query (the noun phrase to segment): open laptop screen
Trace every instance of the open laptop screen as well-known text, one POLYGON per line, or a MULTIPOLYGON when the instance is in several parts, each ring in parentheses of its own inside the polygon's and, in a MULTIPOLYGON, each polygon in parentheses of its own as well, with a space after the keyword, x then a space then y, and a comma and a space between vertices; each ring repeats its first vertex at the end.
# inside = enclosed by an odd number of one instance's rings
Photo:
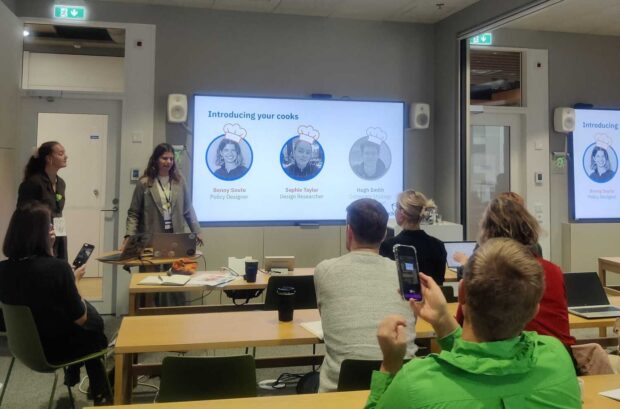
POLYGON ((567 272, 564 275, 568 306, 573 307, 600 305, 608 305, 609 301, 597 273, 593 272, 579 272, 575 273, 567 272))
POLYGON ((455 252, 460 252, 464 253, 469 257, 472 255, 476 245, 476 241, 462 241, 458 242, 443 242, 447 253, 447 264, 449 268, 456 268, 460 266, 460 264, 453 260, 453 256, 455 252))

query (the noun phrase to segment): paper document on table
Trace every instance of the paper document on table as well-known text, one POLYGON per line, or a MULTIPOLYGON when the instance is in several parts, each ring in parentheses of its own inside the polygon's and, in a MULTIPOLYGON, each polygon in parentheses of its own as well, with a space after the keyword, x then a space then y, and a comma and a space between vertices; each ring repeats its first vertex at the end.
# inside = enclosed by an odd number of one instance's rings
POLYGON ((158 285, 183 286, 190 281, 190 277, 186 275, 173 275, 169 276, 165 275, 152 275, 154 276, 149 276, 141 280, 138 284, 141 285, 158 285))
POLYGON ((319 319, 318 321, 304 322, 300 324, 303 328, 310 332, 318 338, 322 340, 323 340, 324 336, 321 322, 319 319))
POLYGON ((231 281, 235 280, 237 277, 228 273, 219 273, 197 272, 192 277, 188 284, 188 285, 205 286, 215 287, 222 286, 231 281))
POLYGON ((604 392, 599 392, 600 395, 614 399, 620 401, 620 389, 612 389, 614 390, 602 391, 604 392))

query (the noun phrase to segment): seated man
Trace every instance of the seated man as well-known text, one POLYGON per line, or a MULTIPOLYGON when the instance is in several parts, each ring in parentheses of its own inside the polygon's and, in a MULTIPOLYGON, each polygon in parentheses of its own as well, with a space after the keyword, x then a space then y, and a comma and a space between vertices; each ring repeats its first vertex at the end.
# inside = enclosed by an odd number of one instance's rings
POLYGON ((341 364, 344 359, 381 359, 381 351, 375 335, 377 326, 383 317, 389 314, 408 314, 408 335, 404 335, 408 356, 412 357, 417 348, 414 343, 415 333, 415 319, 409 312, 407 303, 402 300, 398 294, 399 286, 395 262, 379 255, 379 247, 385 236, 388 214, 384 207, 377 201, 372 199, 360 199, 347 206, 346 246, 350 253, 337 258, 323 261, 316 267, 314 277, 318 306, 321 316, 326 348, 326 356, 321 368, 319 392, 336 391, 341 364))
POLYGON ((365 408, 550 408, 581 408, 580 392, 572 362, 564 346, 555 338, 522 330, 536 313, 544 288, 544 274, 541 266, 524 246, 511 239, 498 238, 490 240, 477 250, 465 267, 463 282, 467 295, 463 305, 464 321, 462 330, 449 312, 440 288, 430 277, 420 273, 424 302, 409 302, 415 314, 433 325, 443 352, 402 365, 406 342, 404 317, 388 316, 379 326, 378 337, 384 357, 381 370, 373 373, 371 392, 365 408))

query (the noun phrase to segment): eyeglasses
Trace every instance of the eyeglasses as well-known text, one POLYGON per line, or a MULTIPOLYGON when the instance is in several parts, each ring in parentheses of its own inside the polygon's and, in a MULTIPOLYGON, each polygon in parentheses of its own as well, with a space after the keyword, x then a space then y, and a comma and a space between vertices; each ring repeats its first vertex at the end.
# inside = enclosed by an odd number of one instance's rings
POLYGON ((393 203, 392 205, 392 209, 394 213, 400 208, 400 205, 397 203, 393 203))

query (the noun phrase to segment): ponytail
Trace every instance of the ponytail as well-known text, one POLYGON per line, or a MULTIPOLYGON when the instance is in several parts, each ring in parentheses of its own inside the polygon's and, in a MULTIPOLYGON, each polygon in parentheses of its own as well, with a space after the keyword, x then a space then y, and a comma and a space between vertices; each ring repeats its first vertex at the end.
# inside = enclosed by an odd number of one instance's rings
POLYGON ((40 145, 33 155, 29 159, 28 163, 26 165, 24 173, 24 181, 28 179, 33 175, 43 173, 45 169, 46 163, 46 159, 53 151, 53 146, 60 144, 55 141, 49 141, 40 145))

